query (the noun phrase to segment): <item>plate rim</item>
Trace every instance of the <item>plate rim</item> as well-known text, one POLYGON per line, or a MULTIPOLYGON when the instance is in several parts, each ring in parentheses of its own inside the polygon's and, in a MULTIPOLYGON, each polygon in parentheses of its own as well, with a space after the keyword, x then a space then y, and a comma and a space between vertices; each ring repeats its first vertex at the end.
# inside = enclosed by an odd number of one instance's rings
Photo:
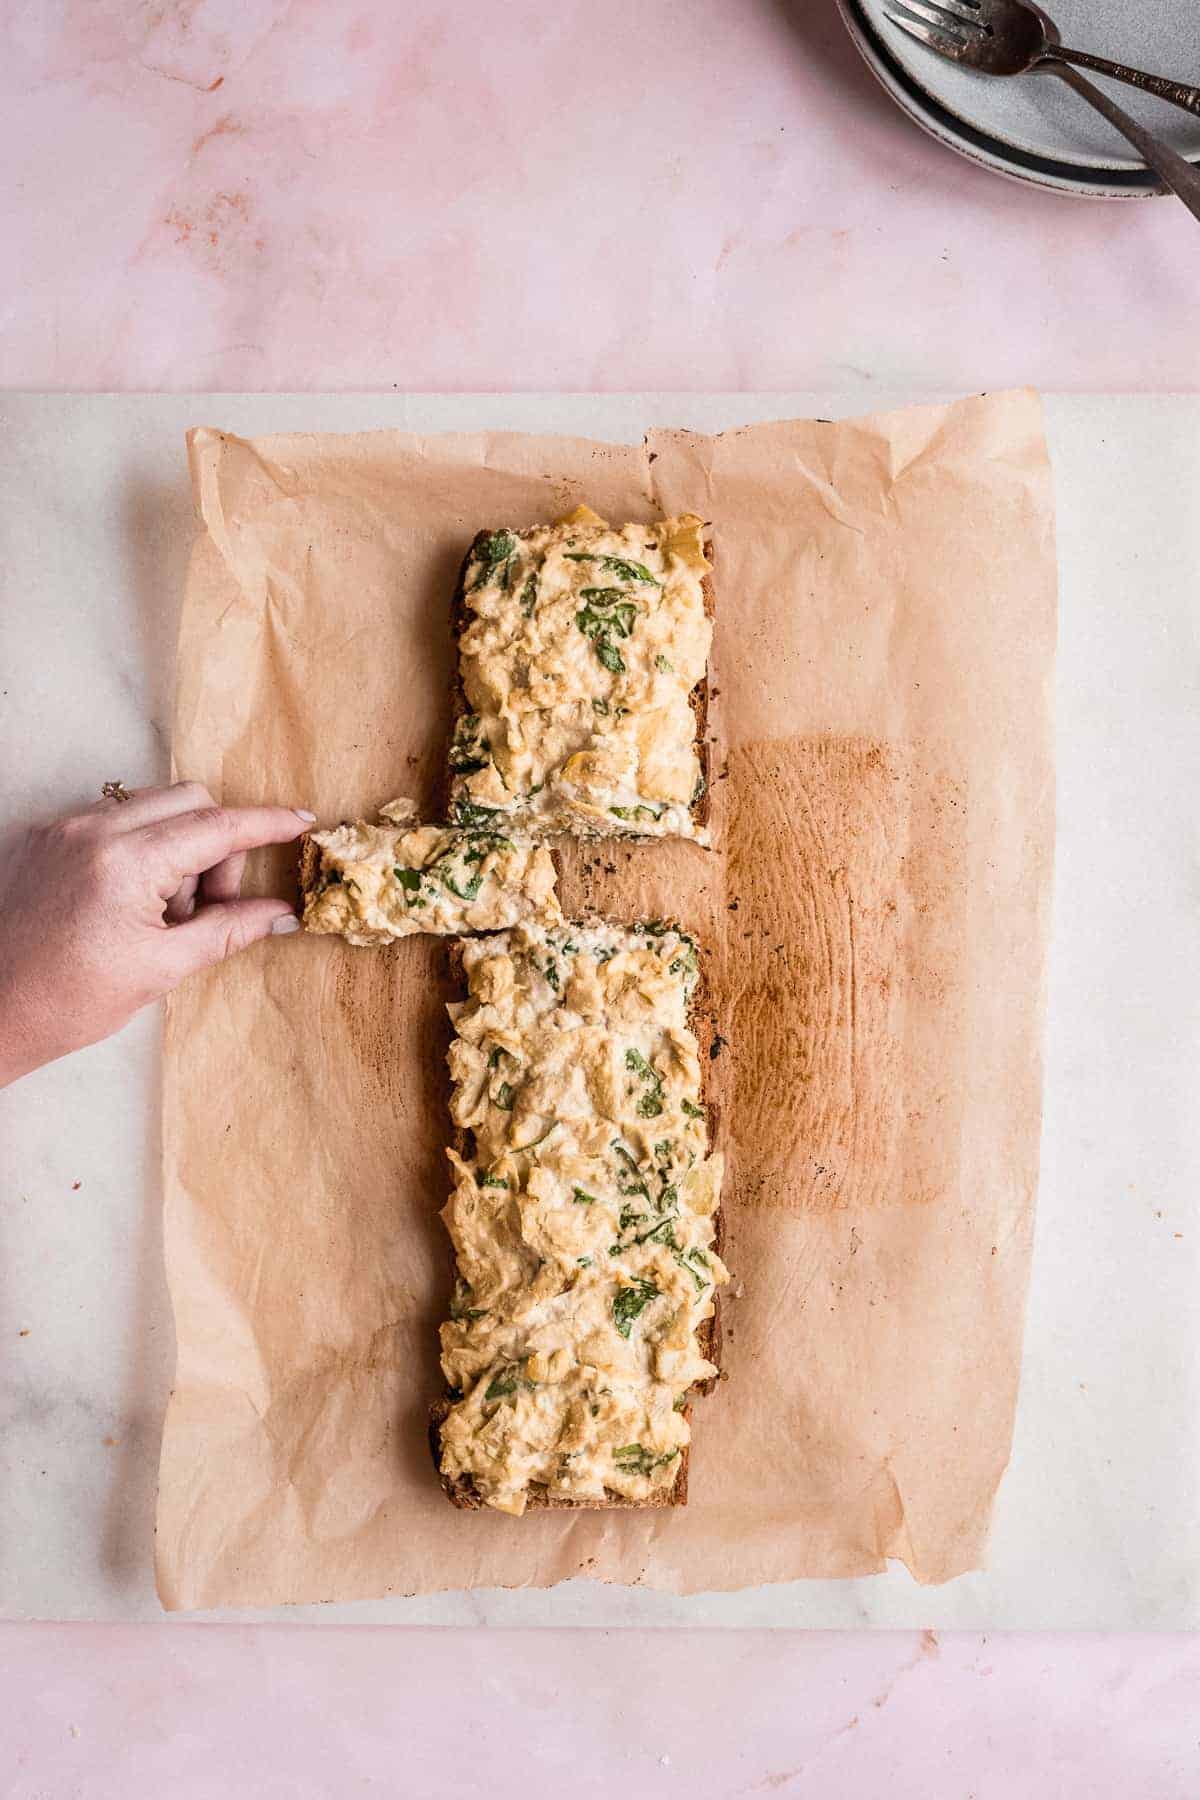
MULTIPOLYGON (((876 43, 885 50, 903 73, 909 85, 951 116, 1005 150, 1067 170, 1082 172, 1087 179, 1118 177, 1144 173, 1145 165, 1133 147, 1121 138, 1115 139, 1113 153, 1099 158, 1078 150, 1069 151, 1053 146, 1040 146, 1034 141, 1025 141, 996 126, 979 123, 965 106, 940 95, 901 50, 893 48, 892 38, 883 30, 879 15, 886 0, 855 0, 856 9, 862 16, 876 43)), ((1200 157, 1200 147, 1195 132, 1190 132, 1191 143, 1187 149, 1176 147, 1185 160, 1196 162, 1200 157)), ((1200 119, 1190 121, 1200 131, 1200 119)))
POLYGON ((857 0, 837 0, 839 13, 852 41, 876 78, 911 120, 946 146, 992 172, 1028 185, 1083 198, 1112 199, 1138 199, 1163 195, 1169 191, 1148 168, 1116 169, 1090 164, 1062 163, 1053 158, 1026 151, 991 135, 946 106, 918 82, 890 50, 857 0))

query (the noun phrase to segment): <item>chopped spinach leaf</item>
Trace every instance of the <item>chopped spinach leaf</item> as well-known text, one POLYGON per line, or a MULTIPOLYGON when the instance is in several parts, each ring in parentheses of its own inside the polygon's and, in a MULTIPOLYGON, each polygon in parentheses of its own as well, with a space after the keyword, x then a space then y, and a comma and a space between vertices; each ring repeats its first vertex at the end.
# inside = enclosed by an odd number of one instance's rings
POLYGON ((454 802, 451 811, 451 822, 467 830, 488 829, 492 820, 504 816, 503 809, 476 804, 458 797, 454 802))
POLYGON ((473 864, 481 863, 488 854, 502 850, 516 848, 513 840, 503 836, 493 830, 471 830, 468 834, 471 840, 469 848, 464 851, 464 859, 473 864))
POLYGON ((674 673, 673 665, 666 656, 660 653, 655 658, 655 667, 659 672, 668 673, 674 673))
POLYGON ((592 1205, 596 1204, 596 1197, 576 1185, 573 1189, 573 1203, 579 1205, 592 1205))
POLYGON ((707 1273, 709 1266, 708 1260, 704 1252, 697 1248, 682 1250, 674 1249, 675 1260, 691 1275, 699 1291, 703 1292, 711 1283, 711 1278, 707 1273))
MULTIPOLYGON (((675 1187, 665 1187, 659 1199, 657 1210, 646 1211, 627 1202, 621 1209, 618 1222, 621 1240, 611 1248, 610 1254, 623 1254, 626 1250, 651 1242, 660 1243, 673 1250, 677 1248, 674 1229, 678 1214, 678 1195, 675 1187)), ((648 1208, 652 1205, 644 1187, 640 1188, 640 1197, 645 1199, 648 1208)))
POLYGON ((484 539, 476 554, 478 572, 468 591, 474 591, 496 577, 506 589, 511 578, 512 560, 518 551, 518 540, 506 528, 492 533, 484 539))
POLYGON ((531 574, 524 585, 520 598, 521 611, 524 617, 528 618, 532 615, 536 603, 537 591, 537 574, 531 574))
POLYGON ((508 1189, 509 1185, 508 1179, 489 1173, 480 1178, 478 1185, 482 1188, 487 1187, 508 1189))
POLYGON ((460 1322, 465 1320, 470 1324, 488 1315, 488 1309, 473 1308, 465 1304, 472 1294, 471 1285, 460 1278, 456 1285, 450 1308, 450 1316, 453 1321, 460 1322))
POLYGON ((500 1110, 512 1112, 514 1099, 514 1091, 511 1085, 506 1082, 501 1083, 494 1097, 494 1103, 500 1110))
POLYGON ((469 774, 483 769, 491 759, 490 749, 483 728, 482 720, 476 714, 464 714, 457 722, 448 760, 450 768, 460 774, 469 774))
POLYGON ((514 1362, 505 1366, 493 1377, 484 1395, 485 1402, 511 1397, 520 1389, 532 1389, 535 1384, 525 1376, 525 1362, 514 1362))
POLYGON ((576 613, 576 625, 592 642, 598 659, 610 673, 619 674, 625 672, 625 663, 616 646, 615 639, 629 639, 638 610, 635 603, 623 598, 623 591, 618 588, 589 587, 581 590, 580 597, 586 604, 576 613))
MULTIPOLYGON (((631 636, 638 609, 635 602, 624 597, 621 589, 608 587, 585 587, 580 592, 580 599, 585 603, 581 614, 594 614, 598 623, 605 629, 613 632, 624 640, 631 636)), ((580 625, 587 635, 592 635, 586 626, 580 625)))
MULTIPOLYGON (((435 866, 441 881, 451 894, 465 901, 472 901, 477 898, 482 886, 483 878, 482 868, 476 867, 468 876, 462 865, 456 865, 453 859, 446 859, 444 863, 440 861, 435 866)), ((467 862, 469 858, 464 858, 463 863, 467 862)))
POLYGON ((685 1097, 681 1102, 682 1109, 686 1115, 698 1119, 706 1119, 706 1112, 704 1107, 696 1104, 685 1097))
POLYGON ((649 1085, 638 1101, 637 1110, 639 1116, 645 1118, 658 1117, 663 1111, 663 1092, 662 1079, 636 1048, 628 1048, 625 1057, 626 1067, 649 1085))
POLYGON ((421 881, 421 874, 419 870, 397 867, 393 869, 394 877, 405 892, 412 893, 419 890, 421 881))
POLYGON ((685 936, 681 940, 682 948, 669 965, 669 974, 681 974, 687 979, 695 977, 699 971, 697 949, 693 940, 685 936))
POLYGON ((673 1222, 669 1217, 659 1220, 652 1228, 638 1237, 635 1241, 637 1245, 653 1242, 661 1244, 673 1251, 678 1251, 673 1222))
POLYGON ((612 1300, 612 1310, 616 1331, 625 1339, 629 1338, 633 1324, 649 1304, 659 1295, 661 1290, 652 1282, 638 1277, 632 1284, 621 1288, 612 1300))
POLYGON ((565 552, 565 559, 578 562, 595 561, 604 569, 627 581, 638 582, 661 587, 662 583, 646 566, 638 562, 606 554, 593 553, 565 552))
POLYGON ((615 1153, 623 1167, 618 1170, 617 1181, 618 1191, 624 1196, 640 1195, 649 1202, 649 1191, 645 1181, 641 1179, 641 1172, 637 1161, 625 1146, 618 1140, 613 1140, 610 1147, 615 1153))
POLYGON ((621 1473, 649 1476, 652 1471, 675 1460, 679 1453, 678 1449, 656 1457, 640 1444, 637 1443, 615 1448, 613 1453, 614 1461, 621 1473))

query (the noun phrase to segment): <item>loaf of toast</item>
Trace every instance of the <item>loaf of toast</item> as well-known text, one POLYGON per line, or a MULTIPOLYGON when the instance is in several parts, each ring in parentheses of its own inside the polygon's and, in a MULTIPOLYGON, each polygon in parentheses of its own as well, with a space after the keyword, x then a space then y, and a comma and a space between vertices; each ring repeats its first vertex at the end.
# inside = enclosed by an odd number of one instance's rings
POLYGON ((520 532, 503 527, 478 533, 464 559, 453 601, 452 630, 459 654, 454 692, 455 732, 450 757, 448 816, 468 823, 525 822, 531 832, 647 839, 680 836, 709 841, 708 664, 714 609, 711 552, 702 521, 691 514, 649 525, 612 527, 584 506, 559 523, 520 532))
POLYGON ((456 1185, 444 1215, 456 1251, 455 1296, 441 1339, 448 1394, 431 1409, 430 1439, 445 1491, 454 1504, 520 1513, 531 1507, 670 1506, 686 1503, 692 1398, 716 1379, 719 1341, 716 1295, 727 1274, 721 1261, 720 1162, 705 1094, 712 1030, 694 940, 660 921, 630 928, 592 922, 518 930, 452 947, 453 965, 470 998, 451 1008, 458 1034, 451 1049, 456 1185))
POLYGON ((694 515, 616 528, 582 507, 555 526, 480 532, 463 562, 452 606, 458 666, 444 825, 418 825, 407 801, 381 809, 381 819, 308 834, 300 852, 305 928, 368 946, 426 930, 453 937, 451 970, 468 997, 450 1007, 454 1190, 443 1214, 454 1249, 454 1297, 441 1336, 446 1392, 430 1409, 430 1444, 446 1495, 463 1509, 658 1508, 687 1504, 692 1404, 718 1377, 722 1162, 707 1092, 713 1030, 696 941, 672 923, 563 922, 547 836, 709 839, 708 674, 714 600, 705 524, 694 515))

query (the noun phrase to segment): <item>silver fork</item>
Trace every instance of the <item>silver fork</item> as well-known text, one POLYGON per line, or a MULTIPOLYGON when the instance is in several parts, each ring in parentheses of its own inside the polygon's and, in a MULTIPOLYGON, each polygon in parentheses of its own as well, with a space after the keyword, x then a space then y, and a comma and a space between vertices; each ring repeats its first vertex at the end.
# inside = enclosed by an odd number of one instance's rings
POLYGON ((1040 8, 1023 0, 888 0, 884 12, 893 24, 934 51, 979 72, 1006 76, 1041 70, 1057 74, 1123 133, 1147 163, 1200 220, 1200 171, 1147 130, 1079 72, 1077 65, 1106 74, 1178 105, 1200 117, 1200 88, 1143 72, 1061 44, 1056 28, 1040 8))

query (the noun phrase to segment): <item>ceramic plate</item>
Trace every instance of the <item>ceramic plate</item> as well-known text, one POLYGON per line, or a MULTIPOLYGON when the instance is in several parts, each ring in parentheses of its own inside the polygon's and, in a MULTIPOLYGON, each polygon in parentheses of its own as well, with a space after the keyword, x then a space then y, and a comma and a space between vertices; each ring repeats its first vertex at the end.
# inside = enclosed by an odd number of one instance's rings
MULTIPOLYGON (((1045 75, 1000 79, 973 74, 922 48, 885 19, 882 0, 838 0, 843 17, 862 54, 889 92, 919 125, 965 155, 1008 176, 1066 192, 1112 198, 1160 193, 1161 187, 1108 124, 1065 85, 1045 75)), ((1135 8, 1109 0, 1056 0, 1054 11, 1064 41, 1200 82, 1200 9, 1189 0, 1146 0, 1135 8)), ((1128 109, 1191 160, 1200 160, 1200 119, 1115 83, 1111 89, 1128 109)))

